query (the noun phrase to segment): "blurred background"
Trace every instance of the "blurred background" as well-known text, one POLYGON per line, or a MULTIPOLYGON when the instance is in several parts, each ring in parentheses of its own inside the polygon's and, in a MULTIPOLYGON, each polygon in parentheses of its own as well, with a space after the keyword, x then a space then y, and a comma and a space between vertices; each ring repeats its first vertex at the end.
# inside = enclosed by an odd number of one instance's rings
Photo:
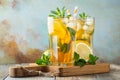
POLYGON ((99 56, 100 60, 100 61, 104 62, 115 63, 120 64, 120 0, 46 0, 0 0, 0 64, 15 63, 35 62, 36 58, 41 56, 41 54, 44 50, 48 49, 48 39, 47 22, 47 18, 51 10, 55 10, 57 6, 58 7, 62 8, 64 6, 72 11, 73 11, 75 6, 78 6, 79 10, 79 12, 84 12, 94 17, 95 17, 95 25, 94 40, 93 44, 94 52, 95 55, 99 56))

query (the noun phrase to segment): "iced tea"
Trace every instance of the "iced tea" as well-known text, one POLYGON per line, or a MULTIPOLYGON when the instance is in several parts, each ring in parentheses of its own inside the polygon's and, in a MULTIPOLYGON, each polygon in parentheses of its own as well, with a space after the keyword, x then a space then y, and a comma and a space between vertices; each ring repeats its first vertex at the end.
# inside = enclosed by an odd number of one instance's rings
POLYGON ((71 65, 73 60, 73 51, 74 53, 73 48, 73 41, 74 39, 71 35, 70 31, 74 29, 71 29, 73 28, 67 27, 62 18, 54 19, 51 17, 49 17, 48 20, 48 24, 49 40, 49 46, 51 50, 51 55, 50 59, 51 65, 71 65))

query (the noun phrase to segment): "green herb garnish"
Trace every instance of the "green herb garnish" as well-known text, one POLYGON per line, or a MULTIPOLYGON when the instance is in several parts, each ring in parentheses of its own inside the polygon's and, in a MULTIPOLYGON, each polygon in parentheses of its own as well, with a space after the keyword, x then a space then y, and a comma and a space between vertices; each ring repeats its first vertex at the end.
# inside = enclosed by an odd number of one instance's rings
POLYGON ((94 64, 92 65, 96 64, 96 62, 99 58, 98 57, 91 54, 89 54, 89 58, 88 63, 90 64, 94 64))
POLYGON ((66 16, 68 19, 73 15, 70 14, 66 16))
POLYGON ((74 62, 74 65, 78 66, 82 66, 81 67, 85 65, 86 63, 87 62, 83 59, 79 59, 79 60, 74 62))
POLYGON ((78 61, 80 56, 79 57, 79 53, 78 55, 75 51, 74 54, 74 60, 77 61, 78 61))
POLYGON ((96 64, 96 62, 99 58, 98 57, 91 54, 89 54, 89 60, 87 61, 84 59, 80 58, 79 53, 78 55, 75 51, 74 54, 74 65, 77 66, 83 66, 88 63, 88 64, 92 64, 92 65, 96 64))
POLYGON ((67 28, 70 33, 72 40, 74 40, 76 32, 75 30, 69 27, 67 27, 67 28))
POLYGON ((57 6, 56 11, 51 11, 51 14, 49 14, 50 17, 57 18, 64 18, 65 16, 66 10, 68 10, 64 7, 60 10, 57 6))
POLYGON ((49 65, 50 64, 50 60, 48 59, 50 59, 50 55, 48 56, 44 54, 42 54, 42 57, 37 59, 36 60, 36 64, 41 65, 49 65))
POLYGON ((83 59, 80 59, 79 53, 78 55, 75 51, 74 53, 74 61, 75 59, 74 64, 76 66, 81 66, 81 67, 85 65, 86 63, 87 62, 83 59))
POLYGON ((84 19, 91 16, 86 15, 85 12, 81 12, 83 13, 79 14, 80 19, 84 19))
MULTIPOLYGON (((68 52, 70 50, 70 46, 71 42, 67 44, 67 43, 62 44, 60 40, 58 42, 58 46, 60 47, 60 51, 64 53, 68 52)), ((67 28, 70 33, 72 41, 73 40, 74 40, 76 32, 75 31, 75 30, 69 27, 67 27, 67 28)))
POLYGON ((70 44, 68 44, 64 43, 61 47, 60 50, 64 53, 68 52, 70 49, 70 44))
POLYGON ((59 48, 60 46, 60 51, 64 53, 68 52, 70 49, 70 43, 66 44, 65 42, 63 45, 59 39, 58 44, 59 48))

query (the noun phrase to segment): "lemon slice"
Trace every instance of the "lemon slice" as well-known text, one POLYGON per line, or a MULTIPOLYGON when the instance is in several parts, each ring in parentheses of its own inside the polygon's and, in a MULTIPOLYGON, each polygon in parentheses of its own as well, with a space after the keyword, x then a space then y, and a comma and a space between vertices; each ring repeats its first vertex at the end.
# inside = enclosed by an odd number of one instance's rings
POLYGON ((75 52, 77 52, 80 56, 82 58, 86 60, 86 62, 89 58, 89 54, 93 54, 92 50, 87 44, 83 43, 77 43, 76 45, 75 52))
POLYGON ((46 52, 45 50, 43 54, 47 55, 45 56, 50 56, 50 54, 52 50, 46 50, 46 52))

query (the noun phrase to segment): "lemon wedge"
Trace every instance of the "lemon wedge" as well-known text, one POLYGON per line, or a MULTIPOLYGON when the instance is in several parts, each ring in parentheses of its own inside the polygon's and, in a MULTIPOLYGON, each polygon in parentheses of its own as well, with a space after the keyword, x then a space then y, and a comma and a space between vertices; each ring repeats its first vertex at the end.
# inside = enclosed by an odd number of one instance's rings
POLYGON ((86 60, 86 62, 89 58, 89 54, 93 54, 92 50, 87 44, 83 43, 77 43, 76 45, 75 52, 77 52, 80 56, 82 58, 86 60))

